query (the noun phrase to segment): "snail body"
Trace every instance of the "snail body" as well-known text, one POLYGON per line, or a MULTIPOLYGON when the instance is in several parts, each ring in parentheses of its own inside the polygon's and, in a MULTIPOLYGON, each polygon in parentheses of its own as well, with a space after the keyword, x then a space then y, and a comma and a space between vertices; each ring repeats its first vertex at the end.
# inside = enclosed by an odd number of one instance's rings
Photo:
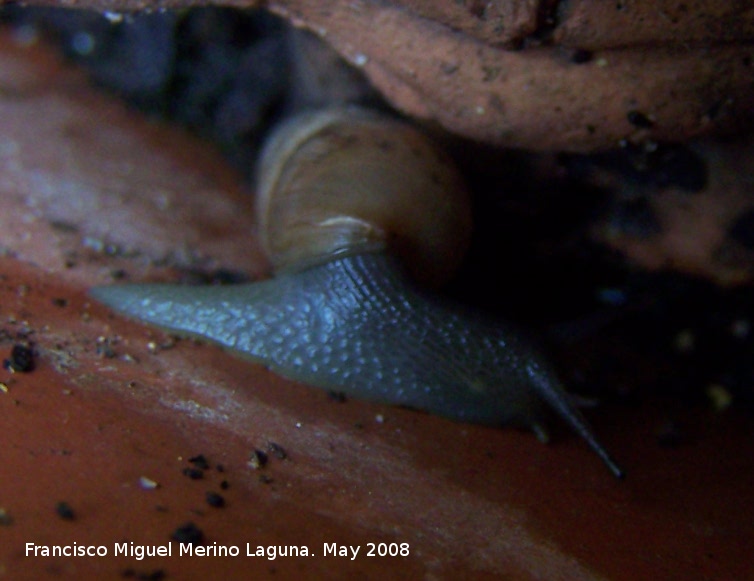
POLYGON ((219 287, 195 287, 168 285, 128 285, 96 288, 92 292, 97 299, 130 316, 179 332, 206 338, 264 364, 284 376, 357 397, 429 411, 459 421, 496 425, 519 424, 541 433, 547 407, 559 414, 590 446, 618 477, 623 473, 597 439, 544 358, 521 334, 504 324, 441 298, 427 288, 446 279, 463 255, 458 251, 468 243, 471 220, 467 194, 451 163, 422 134, 407 125, 357 109, 347 108, 310 115, 285 125, 271 140, 260 161, 259 208, 263 241, 277 274, 274 278, 254 283, 219 287))

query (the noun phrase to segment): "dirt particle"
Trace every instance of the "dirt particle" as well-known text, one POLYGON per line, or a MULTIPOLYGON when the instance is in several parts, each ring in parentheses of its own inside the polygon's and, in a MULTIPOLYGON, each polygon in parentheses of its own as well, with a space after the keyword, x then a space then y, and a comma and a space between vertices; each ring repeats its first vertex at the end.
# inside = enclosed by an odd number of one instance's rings
POLYGON ((113 347, 113 340, 107 337, 101 336, 97 338, 96 345, 96 354, 101 357, 106 358, 112 358, 116 357, 117 353, 113 347))
POLYGON ((76 516, 72 508, 68 503, 64 501, 59 501, 56 506, 56 511, 59 517, 65 520, 69 520, 70 521, 75 520, 76 516))
POLYGON ((627 113, 627 119, 629 123, 638 128, 647 129, 651 128, 656 124, 648 116, 641 112, 636 110, 632 110, 627 113))
POLYGON ((34 366, 34 354, 33 350, 30 346, 22 344, 17 344, 12 347, 10 358, 3 361, 3 365, 4 369, 14 372, 29 372, 33 370, 34 366))
POLYGON ((189 522, 177 528, 171 535, 171 540, 184 544, 201 545, 204 541, 204 532, 196 526, 193 522, 189 522))
POLYGON ((256 449, 251 454, 247 464, 251 469, 258 470, 264 468, 268 461, 268 457, 266 453, 260 450, 256 449))
POLYGON ((223 496, 215 492, 210 491, 205 494, 206 502, 212 507, 217 508, 221 508, 225 506, 225 500, 223 496))
POLYGON ((277 458, 281 460, 285 460, 288 456, 288 455, 284 448, 278 444, 274 442, 268 442, 268 450, 270 454, 277 458))
POLYGON ((181 471, 184 475, 193 480, 203 479, 204 474, 203 470, 196 468, 185 468, 181 471))
POLYGON ((344 392, 329 390, 327 393, 328 400, 339 403, 343 403, 347 401, 347 398, 344 392))
POLYGON ((198 455, 188 459, 188 462, 192 464, 197 468, 201 470, 209 470, 210 466, 209 462, 203 454, 198 455))

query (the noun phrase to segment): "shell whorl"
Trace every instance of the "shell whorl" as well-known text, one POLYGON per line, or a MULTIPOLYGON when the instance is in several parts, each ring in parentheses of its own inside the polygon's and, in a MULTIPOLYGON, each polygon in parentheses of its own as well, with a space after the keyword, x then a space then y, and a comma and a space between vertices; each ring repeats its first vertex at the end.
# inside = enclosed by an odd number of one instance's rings
POLYGON ((425 135, 406 123, 361 108, 347 107, 302 114, 289 120, 274 132, 263 151, 258 170, 258 213, 263 244, 275 271, 296 270, 341 256, 384 249, 400 258, 415 279, 431 286, 439 286, 455 273, 466 252, 471 236, 471 212, 468 192, 452 161, 425 135))

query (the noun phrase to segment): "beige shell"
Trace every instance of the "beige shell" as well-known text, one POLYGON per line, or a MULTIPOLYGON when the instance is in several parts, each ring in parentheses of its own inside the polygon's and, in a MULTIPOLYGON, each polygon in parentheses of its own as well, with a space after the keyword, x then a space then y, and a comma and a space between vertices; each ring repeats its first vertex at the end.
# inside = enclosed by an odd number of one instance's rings
POLYGON ((298 270, 342 256, 387 249, 398 256, 415 279, 428 285, 439 285, 451 277, 463 258, 469 244, 472 226, 469 194, 454 163, 423 133, 404 122, 355 107, 344 107, 299 115, 285 123, 270 138, 260 160, 258 186, 258 210, 263 244, 275 270, 298 270))

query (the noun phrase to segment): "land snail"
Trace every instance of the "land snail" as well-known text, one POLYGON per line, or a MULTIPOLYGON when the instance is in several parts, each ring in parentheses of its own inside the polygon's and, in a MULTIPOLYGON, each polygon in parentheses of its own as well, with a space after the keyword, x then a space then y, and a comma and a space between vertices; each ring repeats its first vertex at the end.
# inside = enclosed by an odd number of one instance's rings
POLYGON ((401 121, 353 106, 302 114, 282 124, 268 141, 259 162, 258 207, 263 243, 276 273, 274 278, 247 284, 206 287, 147 284, 93 288, 94 297, 127 315, 184 334, 204 337, 264 364, 284 376, 348 395, 424 410, 464 422, 498 425, 514 424, 530 428, 541 435, 548 405, 591 447, 617 477, 624 473, 599 442, 546 360, 518 331, 488 316, 443 299, 431 289, 449 278, 461 261, 470 237, 471 213, 467 190, 451 160, 419 130, 401 121))

